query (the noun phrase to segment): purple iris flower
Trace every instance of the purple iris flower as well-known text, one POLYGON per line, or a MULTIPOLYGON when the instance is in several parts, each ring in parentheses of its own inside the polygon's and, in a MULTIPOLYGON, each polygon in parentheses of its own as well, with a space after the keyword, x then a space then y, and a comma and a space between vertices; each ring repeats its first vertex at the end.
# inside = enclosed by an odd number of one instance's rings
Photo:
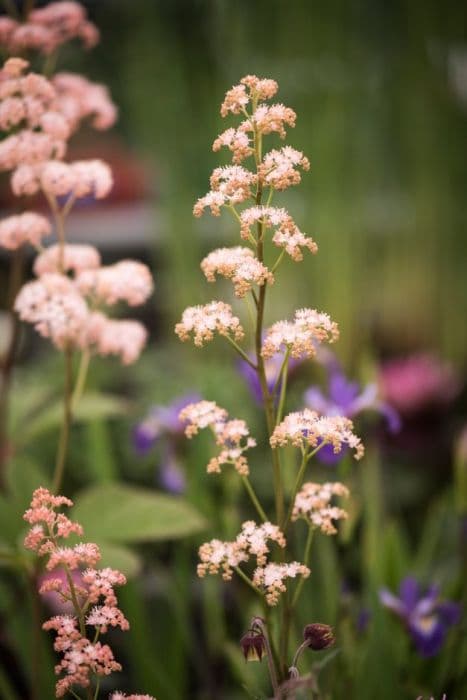
MULTIPOLYGON (((352 418, 367 410, 375 411, 381 414, 386 420, 388 428, 391 432, 397 432, 402 425, 398 414, 389 404, 379 399, 377 385, 373 383, 368 384, 362 388, 359 383, 348 379, 334 355, 329 353, 321 356, 321 360, 328 373, 328 388, 325 394, 318 386, 312 386, 305 392, 304 397, 305 405, 323 415, 332 416, 339 415, 352 418)), ((335 464, 343 457, 347 450, 343 449, 340 453, 335 454, 331 445, 327 445, 317 453, 317 459, 326 464, 335 464)))
POLYGON ((132 439, 134 448, 139 455, 143 456, 149 453, 159 441, 162 445, 162 455, 159 470, 159 479, 162 486, 171 493, 183 493, 185 486, 185 477, 177 458, 177 446, 178 438, 184 433, 184 424, 180 422, 178 417, 181 410, 189 404, 200 400, 200 395, 193 393, 177 398, 168 406, 158 405, 152 407, 145 419, 134 427, 132 439))
POLYGON ((194 393, 185 395, 176 399, 167 406, 159 405, 153 406, 146 417, 139 423, 135 427, 133 431, 133 444, 137 452, 141 455, 146 455, 154 446, 159 439, 164 436, 169 436, 176 437, 182 434, 184 430, 184 425, 180 422, 178 417, 181 410, 189 404, 200 400, 200 396, 194 393))
POLYGON ((406 577, 399 585, 399 598, 386 589, 382 589, 379 594, 381 603, 396 614, 404 623, 414 643, 419 654, 424 657, 434 656, 440 651, 446 636, 448 628, 458 623, 461 615, 461 608, 459 604, 449 601, 439 601, 439 588, 435 585, 431 585, 423 595, 418 583, 414 577, 406 577))

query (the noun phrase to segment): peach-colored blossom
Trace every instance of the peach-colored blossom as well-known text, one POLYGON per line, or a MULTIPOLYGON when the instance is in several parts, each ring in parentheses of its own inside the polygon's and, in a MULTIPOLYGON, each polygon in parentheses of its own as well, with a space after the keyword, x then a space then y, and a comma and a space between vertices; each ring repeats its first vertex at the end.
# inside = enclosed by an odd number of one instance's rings
POLYGON ((330 319, 329 315, 312 309, 300 309, 295 312, 294 321, 278 321, 267 330, 261 351, 264 358, 269 359, 278 353, 284 352, 287 348, 292 358, 311 358, 315 356, 318 343, 326 342, 333 343, 338 339, 339 335, 337 324, 330 319))
POLYGON ((274 280, 273 276, 266 266, 255 257, 252 249, 240 247, 217 249, 209 254, 201 263, 201 268, 206 277, 209 282, 214 282, 216 273, 232 280, 236 296, 242 298, 251 290, 253 283, 261 286, 267 283, 272 284, 274 280))
POLYGON ((320 445, 331 444, 336 454, 342 451, 343 447, 347 445, 354 451, 354 455, 357 460, 363 457, 364 448, 360 440, 353 432, 353 424, 351 420, 342 416, 321 416, 308 408, 302 411, 289 413, 275 428, 270 439, 270 443, 273 448, 283 447, 288 444, 305 449, 310 447, 314 449, 320 445))
POLYGON ((103 85, 91 82, 81 75, 67 72, 55 74, 51 81, 56 91, 56 98, 53 103, 55 109, 62 113, 73 131, 77 129, 81 121, 89 118, 91 126, 99 130, 105 130, 114 125, 117 117, 117 109, 110 97, 108 89, 103 85))
POLYGON ((78 346, 89 319, 89 311, 86 303, 69 278, 61 274, 44 274, 40 279, 24 284, 15 301, 14 307, 22 320, 33 324, 36 330, 44 337, 49 338, 60 350, 68 346, 78 346))
POLYGON ((43 250, 35 259, 33 268, 35 275, 40 276, 50 273, 69 271, 79 273, 85 270, 98 268, 100 264, 100 255, 98 251, 94 246, 82 244, 65 244, 63 247, 58 244, 54 244, 43 250))
POLYGON ((233 315, 231 306, 223 302, 213 301, 203 306, 199 306, 189 307, 183 312, 181 322, 175 325, 175 331, 181 341, 186 341, 193 335, 194 344, 199 347, 212 340, 215 332, 225 336, 233 336, 236 340, 241 339, 245 334, 238 318, 233 315))
POLYGON ((348 517, 346 511, 341 508, 331 505, 332 496, 348 497, 349 492, 346 486, 339 482, 332 482, 320 483, 306 482, 297 494, 294 503, 292 515, 292 520, 296 520, 299 518, 304 518, 315 528, 328 535, 336 534, 337 532, 334 522, 348 517))
POLYGON ((96 353, 103 356, 118 355, 124 365, 131 364, 138 359, 146 343, 148 334, 144 326, 139 321, 123 319, 113 320, 98 311, 90 314, 85 333, 82 337, 82 344, 89 347, 96 353))
POLYGON ((107 305, 112 305, 123 300, 131 306, 141 305, 146 301, 153 291, 153 284, 151 272, 145 264, 131 260, 122 260, 113 265, 83 270, 77 277, 77 285, 81 293, 107 305))
POLYGON ((40 244, 42 239, 51 233, 51 228, 49 220, 43 216, 32 212, 25 212, 19 215, 9 217, 0 221, 0 245, 8 249, 13 250, 26 243, 36 246, 40 244))
POLYGON ((279 150, 273 149, 265 155, 258 169, 258 174, 260 179, 265 185, 277 190, 283 190, 293 185, 299 184, 301 180, 301 176, 298 167, 300 167, 304 170, 309 170, 310 166, 308 159, 299 151, 289 146, 285 146, 279 150))
POLYGON ((311 572, 309 568, 303 564, 295 562, 278 564, 276 563, 270 563, 265 566, 256 569, 253 576, 253 583, 257 586, 265 590, 265 595, 266 601, 270 606, 274 606, 278 604, 281 594, 286 592, 285 580, 288 578, 295 578, 300 575, 304 578, 308 578, 311 572))

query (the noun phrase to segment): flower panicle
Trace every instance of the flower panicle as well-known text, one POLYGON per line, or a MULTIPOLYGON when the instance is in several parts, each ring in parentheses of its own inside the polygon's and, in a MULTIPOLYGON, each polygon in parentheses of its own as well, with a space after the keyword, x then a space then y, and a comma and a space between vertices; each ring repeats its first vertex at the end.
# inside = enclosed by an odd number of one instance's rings
POLYGON ((46 570, 57 572, 57 576, 45 579, 39 589, 41 596, 53 592, 60 595, 63 600, 72 602, 74 614, 55 615, 43 624, 43 630, 55 632, 54 650, 64 655, 55 668, 56 675, 62 676, 56 683, 56 697, 62 697, 75 686, 88 687, 93 677, 105 676, 122 668, 116 660, 110 647, 98 641, 99 636, 106 633, 110 627, 118 627, 123 631, 129 630, 129 623, 118 606, 115 587, 126 584, 126 578, 120 571, 109 568, 97 569, 96 565, 100 559, 100 552, 97 544, 81 542, 71 547, 61 545, 60 540, 68 537, 72 534, 83 536, 82 526, 56 510, 63 507, 69 507, 74 504, 66 497, 54 495, 43 486, 34 491, 30 507, 24 514, 24 519, 32 526, 25 539, 25 546, 48 558, 46 570), (64 572, 65 576, 58 576, 59 572, 64 572))
POLYGON ((216 445, 221 448, 219 453, 211 459, 207 466, 207 473, 221 473, 221 467, 226 464, 232 464, 238 473, 242 476, 248 476, 249 470, 247 459, 244 454, 248 450, 256 446, 256 440, 250 436, 249 429, 245 421, 240 419, 229 419, 227 411, 217 406, 216 402, 201 401, 185 406, 179 414, 180 421, 185 424, 185 434, 189 439, 198 433, 200 429, 210 428, 215 438, 216 445))

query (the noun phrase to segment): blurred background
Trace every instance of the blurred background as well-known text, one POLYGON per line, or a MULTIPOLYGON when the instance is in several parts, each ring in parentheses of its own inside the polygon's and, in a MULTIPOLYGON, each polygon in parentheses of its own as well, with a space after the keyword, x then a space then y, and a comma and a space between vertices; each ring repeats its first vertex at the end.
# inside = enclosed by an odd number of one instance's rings
MULTIPOLYGON (((70 239, 95 243, 108 263, 124 256, 141 258, 153 268, 157 292, 139 315, 152 332, 148 348, 139 364, 123 371, 115 362, 94 361, 90 387, 124 397, 80 417, 72 441, 67 493, 90 482, 102 484, 124 480, 150 488, 183 492, 208 523, 203 532, 188 539, 137 543, 127 564, 133 575, 121 601, 133 630, 121 644, 126 668, 120 687, 153 693, 161 700, 240 698, 249 696, 238 687, 264 683, 242 663, 236 642, 249 621, 246 599, 213 581, 193 582, 196 548, 201 541, 236 531, 242 506, 235 480, 222 484, 205 479, 204 467, 210 456, 208 441, 186 445, 175 436, 173 450, 160 440, 142 456, 133 432, 154 405, 165 406, 193 391, 226 406, 231 414, 248 419, 257 438, 264 429, 260 415, 220 342, 202 351, 178 344, 171 329, 186 306, 230 295, 229 286, 207 286, 198 265, 210 248, 237 244, 237 233, 229 217, 193 219, 192 204, 209 189, 209 172, 227 157, 210 150, 216 135, 235 122, 218 115, 224 92, 247 73, 277 79, 280 89, 277 99, 297 111, 297 127, 288 133, 287 142, 310 157, 312 171, 280 198, 302 230, 318 241, 319 254, 299 265, 284 262, 280 281, 272 288, 266 322, 288 317, 295 307, 308 306, 327 312, 339 323, 341 338, 335 350, 346 375, 362 385, 373 381, 401 419, 401 430, 391 434, 373 412, 358 421, 358 431, 368 445, 368 456, 357 469, 345 460, 333 468, 355 488, 355 512, 336 546, 325 538, 313 566, 315 586, 303 610, 304 622, 318 620, 338 625, 343 652, 323 673, 323 698, 414 698, 421 693, 457 700, 467 699, 467 652, 465 622, 458 624, 446 650, 432 662, 418 658, 402 625, 379 604, 378 592, 383 585, 395 592, 403 577, 415 574, 421 585, 440 584, 443 597, 466 603, 467 521, 467 440, 465 436, 467 305, 466 243, 467 123, 467 5, 449 0, 373 1, 245 0, 98 0, 84 3, 103 36, 100 45, 88 54, 68 46, 59 54, 59 69, 79 72, 108 86, 120 112, 118 125, 105 135, 82 131, 74 140, 70 157, 101 157, 113 166, 116 186, 107 202, 83 204, 70 219, 70 239), (171 480, 166 477, 168 455, 175 464, 171 480), (226 504, 221 513, 216 506, 220 496, 226 504)), ((62 368, 48 345, 23 328, 13 414, 13 442, 51 394, 61 392, 62 368)), ((1 616, 11 630, 0 638, 8 669, 1 681, 6 700, 27 696, 29 661, 21 646, 28 636, 17 615, 24 595, 11 586, 13 574, 5 571, 0 580, 1 616)), ((54 420, 33 431, 27 458, 14 447, 16 463, 52 463, 55 445, 54 420)), ((291 384, 290 410, 295 410, 310 384, 327 388, 326 366, 299 368, 291 384)), ((14 205, 4 176, 0 205, 5 211, 14 205)), ((0 276, 5 304, 8 256, 0 257, 0 276)), ((267 493, 267 475, 256 475, 258 489, 267 493)), ((329 467, 321 467, 320 477, 329 479, 329 467)), ((24 478, 24 494, 32 482, 24 478)))

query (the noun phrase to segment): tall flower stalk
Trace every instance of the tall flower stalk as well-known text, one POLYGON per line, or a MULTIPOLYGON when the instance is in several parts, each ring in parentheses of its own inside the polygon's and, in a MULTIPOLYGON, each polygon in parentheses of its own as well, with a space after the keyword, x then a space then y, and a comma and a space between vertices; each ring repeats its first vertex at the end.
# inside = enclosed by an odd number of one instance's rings
POLYGON ((236 115, 243 119, 239 126, 228 128, 214 141, 213 150, 228 148, 232 155, 232 164, 214 169, 210 180, 211 189, 194 207, 194 216, 200 216, 207 207, 215 217, 224 209, 229 212, 238 226, 243 246, 213 250, 200 265, 209 282, 219 275, 232 280, 235 297, 244 301, 254 329, 245 347, 246 331, 230 305, 219 301, 186 309, 175 329, 181 340, 193 339, 197 347, 211 341, 216 333, 224 337, 255 374, 260 387, 270 450, 274 518, 267 517, 268 507, 262 503, 249 477, 252 458, 245 456, 256 444, 243 420, 229 418, 227 411, 211 401, 202 401, 185 407, 180 416, 186 423, 186 435, 191 437, 203 428, 210 428, 221 452, 208 465, 208 472, 220 472, 220 464, 232 464, 244 481, 248 495, 261 523, 246 521, 234 542, 213 540, 200 548, 199 576, 221 573, 225 581, 237 574, 262 601, 265 611, 278 606, 280 619, 274 626, 278 631, 276 640, 267 613, 264 630, 271 648, 271 662, 274 666, 271 681, 275 697, 287 697, 286 685, 276 687, 275 678, 283 685, 288 676, 291 626, 296 622, 296 609, 305 580, 310 575, 309 562, 313 530, 319 529, 327 534, 336 532, 332 522, 346 516, 345 512, 330 503, 331 496, 348 494, 343 485, 330 486, 304 483, 311 459, 326 445, 338 454, 344 447, 353 450, 357 459, 363 456, 363 447, 349 419, 343 416, 326 417, 308 409, 286 414, 289 361, 314 359, 319 344, 338 340, 338 328, 328 315, 309 308, 297 309, 292 321, 279 321, 265 329, 269 285, 278 283, 280 268, 286 256, 298 262, 303 260, 304 251, 317 253, 316 242, 301 231, 286 209, 271 205, 277 193, 301 182, 300 170, 309 170, 309 161, 301 152, 289 146, 264 152, 265 137, 274 133, 285 139, 286 128, 295 126, 296 112, 282 104, 267 104, 279 89, 276 81, 249 75, 227 92, 221 108, 221 116, 236 115), (282 448, 289 444, 296 447, 301 456, 291 493, 287 493, 284 484, 282 448), (289 561, 294 543, 294 525, 299 518, 307 521, 308 535, 302 561, 289 561), (265 364, 272 360, 280 369, 272 384, 265 364), (299 580, 293 592, 291 578, 299 580), (257 566, 251 570, 251 559, 257 566))

